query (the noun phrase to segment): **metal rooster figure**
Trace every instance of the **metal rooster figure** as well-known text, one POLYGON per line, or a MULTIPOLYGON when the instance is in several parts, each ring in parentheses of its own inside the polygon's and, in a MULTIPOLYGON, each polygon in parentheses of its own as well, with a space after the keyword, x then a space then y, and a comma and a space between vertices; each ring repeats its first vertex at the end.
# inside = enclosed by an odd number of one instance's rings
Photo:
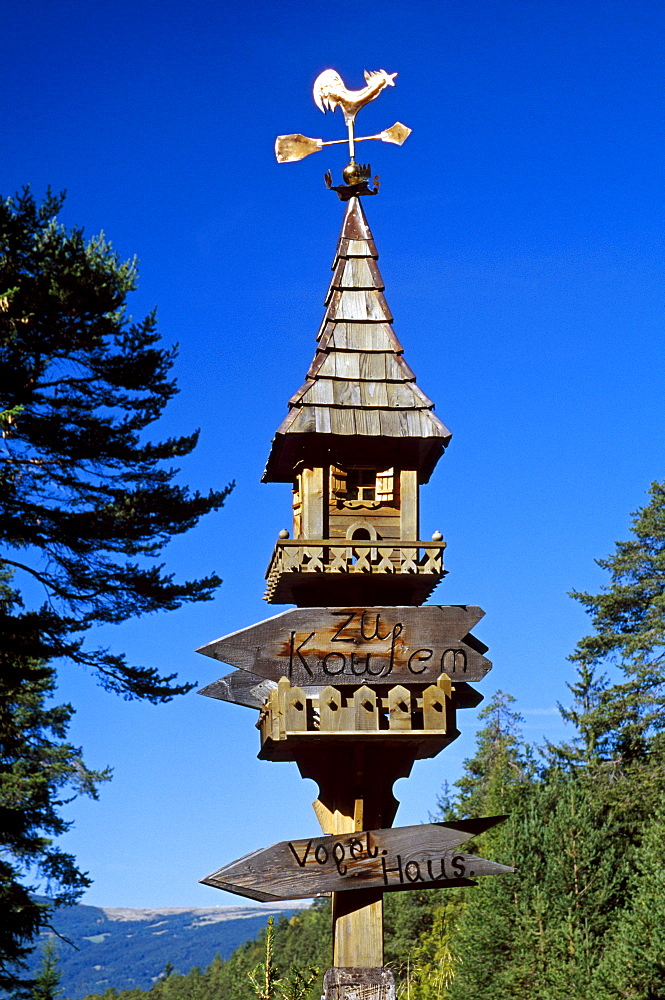
POLYGON ((325 175, 326 186, 337 192, 341 200, 345 201, 354 196, 378 194, 378 177, 374 178, 374 190, 369 187, 370 165, 357 164, 355 160, 355 143, 372 139, 401 145, 411 133, 410 129, 398 122, 382 132, 371 136, 355 137, 355 117, 363 106, 376 99, 386 86, 394 86, 397 73, 388 73, 383 69, 371 72, 365 71, 366 87, 356 91, 349 90, 336 70, 328 69, 320 74, 314 82, 313 93, 315 103, 323 113, 341 108, 343 113, 348 132, 348 138, 328 141, 310 138, 300 134, 278 136, 275 145, 275 151, 278 162, 292 162, 319 151, 325 146, 349 142, 350 163, 343 170, 344 184, 333 187, 330 170, 325 175))

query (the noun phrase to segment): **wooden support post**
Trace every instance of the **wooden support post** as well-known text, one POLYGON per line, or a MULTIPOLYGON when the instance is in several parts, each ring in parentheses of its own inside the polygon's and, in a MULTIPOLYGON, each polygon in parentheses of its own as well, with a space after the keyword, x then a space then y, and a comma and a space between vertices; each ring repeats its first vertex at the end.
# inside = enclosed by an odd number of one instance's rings
MULTIPOLYGON (((332 893, 333 942, 333 963, 335 967, 374 968, 383 966, 383 893, 374 889, 355 892, 332 893)), ((338 829, 334 833, 359 832, 365 829, 365 777, 361 750, 355 752, 355 789, 336 812, 338 829)), ((376 708, 374 697, 374 713, 376 708)))
POLYGON ((323 1000, 359 1000, 363 998, 370 1000, 395 1000, 396 995, 393 972, 387 968, 346 968, 333 968, 326 971, 324 978, 324 995, 323 1000))
MULTIPOLYGON (((392 824, 397 805, 392 792, 394 780, 409 775, 413 761, 411 753, 380 752, 361 743, 342 748, 339 744, 334 753, 326 753, 321 745, 316 752, 304 758, 299 755, 298 765, 302 775, 316 779, 320 792, 319 798, 313 805, 324 834, 336 834, 383 828, 392 824)), ((380 969, 383 965, 383 892, 375 890, 358 890, 332 894, 334 967, 349 969, 380 969)))
POLYGON ((419 497, 418 472, 414 469, 404 469, 401 473, 401 482, 400 486, 401 496, 400 519, 400 539, 410 540, 419 538, 419 497))
POLYGON ((375 890, 364 890, 338 893, 332 893, 333 929, 333 962, 336 967, 373 968, 383 967, 383 893, 375 890))

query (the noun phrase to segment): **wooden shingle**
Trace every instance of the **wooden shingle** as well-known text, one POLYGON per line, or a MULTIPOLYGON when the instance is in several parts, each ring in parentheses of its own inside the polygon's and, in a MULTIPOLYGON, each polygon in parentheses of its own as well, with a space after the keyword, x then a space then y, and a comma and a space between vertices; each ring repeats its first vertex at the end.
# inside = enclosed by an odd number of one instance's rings
POLYGON ((334 449, 334 442, 327 437, 400 439, 400 448, 412 441, 423 482, 427 479, 450 439, 450 433, 433 412, 434 404, 416 384, 414 374, 402 356, 403 349, 392 328, 392 317, 384 293, 384 283, 377 264, 378 254, 359 198, 352 198, 348 203, 332 268, 333 275, 325 302, 325 313, 317 337, 317 350, 305 382, 289 401, 290 412, 277 430, 263 481, 289 481, 295 466, 317 447, 316 435, 325 435, 328 449, 334 449))

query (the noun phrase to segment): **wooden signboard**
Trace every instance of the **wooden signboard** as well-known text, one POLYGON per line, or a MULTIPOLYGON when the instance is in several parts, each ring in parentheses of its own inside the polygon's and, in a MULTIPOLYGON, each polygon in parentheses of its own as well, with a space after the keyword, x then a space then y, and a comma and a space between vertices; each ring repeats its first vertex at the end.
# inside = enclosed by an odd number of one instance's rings
POLYGON ((336 685, 434 683, 442 672, 457 681, 478 681, 491 669, 491 662, 485 658, 486 646, 470 634, 470 630, 485 614, 478 606, 427 606, 420 607, 298 608, 286 612, 202 646, 199 652, 266 679, 277 681, 283 676, 300 687, 336 685))
POLYGON ((369 889, 384 891, 450 887, 463 884, 474 884, 472 880, 477 876, 515 872, 514 868, 459 851, 459 845, 506 817, 493 817, 487 820, 473 820, 455 824, 432 824, 370 831, 284 842, 254 852, 222 868, 200 881, 205 884, 261 901, 297 899, 350 890, 369 889))

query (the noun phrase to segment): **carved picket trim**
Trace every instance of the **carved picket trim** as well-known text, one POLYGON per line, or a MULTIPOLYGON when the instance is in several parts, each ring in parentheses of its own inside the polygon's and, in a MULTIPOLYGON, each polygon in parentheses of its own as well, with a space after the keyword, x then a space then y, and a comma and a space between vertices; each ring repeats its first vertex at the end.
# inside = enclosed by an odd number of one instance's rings
POLYGON ((449 676, 442 674, 436 682, 418 693, 401 685, 396 685, 380 694, 377 690, 364 684, 353 691, 339 689, 331 685, 322 689, 315 695, 291 684, 286 677, 281 678, 276 688, 272 689, 261 711, 257 725, 261 732, 262 743, 269 738, 275 742, 308 735, 321 738, 357 734, 380 737, 400 734, 450 736, 455 734, 455 712, 452 699, 453 689, 449 676))
POLYGON ((424 575, 438 577, 444 575, 443 558, 444 542, 404 542, 400 540, 392 543, 373 539, 362 540, 318 539, 306 543, 296 540, 280 540, 277 544, 267 574, 269 597, 274 593, 282 574, 304 573, 384 575, 391 574, 424 575))

